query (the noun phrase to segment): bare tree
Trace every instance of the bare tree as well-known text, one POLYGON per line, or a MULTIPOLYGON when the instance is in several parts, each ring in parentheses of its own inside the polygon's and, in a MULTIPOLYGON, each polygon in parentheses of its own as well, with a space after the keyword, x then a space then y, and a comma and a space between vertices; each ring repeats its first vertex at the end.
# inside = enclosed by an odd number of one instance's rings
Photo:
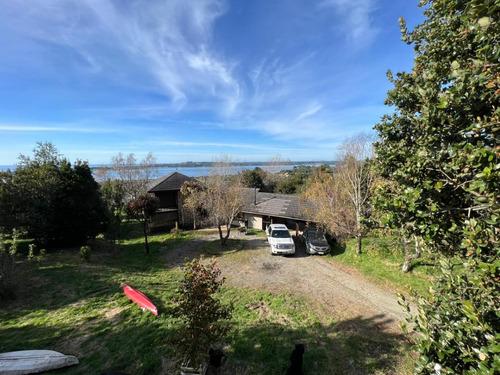
POLYGON ((200 183, 193 180, 188 180, 190 181, 185 181, 180 190, 184 201, 182 207, 188 210, 191 214, 191 218, 193 222, 193 229, 196 230, 197 228, 197 222, 201 219, 204 209, 204 198, 205 200, 204 186, 200 183))
POLYGON ((125 192, 125 196, 127 200, 135 199, 139 196, 147 193, 147 184, 157 176, 156 158, 150 151, 145 158, 139 163, 133 153, 126 155, 120 153, 112 158, 111 168, 101 168, 97 171, 100 181, 117 179, 121 181, 125 192))
POLYGON ((237 174, 231 159, 228 155, 223 155, 216 159, 214 164, 206 181, 206 188, 203 193, 204 199, 204 206, 208 214, 218 228, 221 244, 224 245, 229 237, 232 222, 240 211, 244 203, 242 193, 241 175, 237 174), (226 232, 224 236, 222 226, 226 226, 226 232))
POLYGON ((329 174, 324 171, 317 170, 310 181, 303 193, 304 198, 308 201, 313 202, 312 206, 306 205, 307 214, 338 237, 352 236, 356 236, 356 216, 351 208, 350 201, 340 180, 329 174))
POLYGON ((268 163, 263 166, 265 173, 265 182, 270 191, 274 191, 279 182, 285 177, 281 172, 287 164, 289 165, 293 163, 288 159, 284 159, 280 154, 278 154, 271 157, 268 161, 268 163))
POLYGON ((339 149, 333 176, 321 171, 316 174, 304 193, 305 198, 312 202, 315 208, 313 215, 317 221, 321 222, 333 233, 337 235, 351 235, 357 238, 357 254, 361 254, 363 232, 362 221, 369 211, 369 200, 375 180, 372 165, 373 154, 372 137, 364 133, 360 133, 350 138, 345 139, 339 149))
POLYGON ((340 179, 343 187, 348 197, 355 215, 356 220, 355 235, 357 239, 357 253, 360 254, 362 250, 362 237, 363 233, 362 224, 362 220, 367 214, 369 207, 369 200, 375 180, 375 175, 373 169, 373 162, 374 152, 373 145, 374 137, 366 133, 358 133, 352 137, 345 139, 338 151, 336 160, 335 171, 336 176, 340 179))

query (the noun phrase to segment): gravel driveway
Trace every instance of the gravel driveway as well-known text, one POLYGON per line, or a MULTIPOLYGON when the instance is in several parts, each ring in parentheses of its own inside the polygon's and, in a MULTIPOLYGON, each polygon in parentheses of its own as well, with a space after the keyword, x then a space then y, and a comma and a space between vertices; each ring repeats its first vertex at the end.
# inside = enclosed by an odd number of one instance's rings
MULTIPOLYGON (((383 289, 364 280, 362 276, 355 272, 332 262, 327 257, 306 255, 303 244, 296 242, 296 254, 292 256, 271 256, 266 237, 234 233, 231 237, 245 241, 243 250, 236 253, 223 255, 218 258, 219 264, 228 283, 237 287, 263 290, 275 293, 284 293, 307 298, 318 310, 341 319, 360 317, 369 319, 381 330, 401 333, 398 322, 404 319, 404 313, 398 304, 396 294, 383 289)), ((207 235, 185 242, 168 254, 166 260, 172 265, 182 265, 186 256, 191 258, 199 256, 203 241, 218 239, 217 235, 207 235)))
POLYGON ((301 243, 296 241, 296 254, 292 256, 270 256, 269 246, 265 237, 249 236, 240 236, 245 239, 244 256, 233 262, 230 255, 219 258, 219 264, 229 284, 244 288, 255 288, 272 292, 282 292, 306 298, 320 309, 339 318, 361 317, 370 319, 381 329, 401 332, 398 322, 404 319, 404 313, 398 303, 396 294, 385 290, 365 280, 357 273, 348 270, 330 261, 326 256, 311 256, 305 253, 305 248, 301 243))

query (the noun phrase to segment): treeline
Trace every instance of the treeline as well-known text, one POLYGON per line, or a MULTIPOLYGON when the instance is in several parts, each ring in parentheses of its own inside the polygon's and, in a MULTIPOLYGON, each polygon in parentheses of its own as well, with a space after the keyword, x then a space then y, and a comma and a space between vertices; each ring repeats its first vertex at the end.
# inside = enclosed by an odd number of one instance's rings
MULTIPOLYGON (((187 168, 208 167, 212 167, 219 163, 216 161, 212 161, 198 162, 186 161, 188 162, 172 163, 155 163, 154 166, 156 168, 187 168)), ((336 161, 293 161, 287 160, 287 165, 305 166, 320 165, 334 165, 336 161)), ((232 164, 234 166, 253 166, 258 165, 262 166, 271 165, 281 165, 283 162, 268 161, 240 162, 233 161, 232 164)), ((115 167, 112 165, 103 165, 101 166, 92 166, 91 169, 106 169, 111 170, 115 167)), ((139 169, 142 167, 139 165, 135 165, 134 168, 139 169)))
POLYGON ((244 187, 251 188, 257 188, 261 191, 282 194, 300 194, 312 176, 319 171, 327 173, 333 173, 333 168, 328 164, 322 164, 319 166, 303 165, 295 166, 291 169, 281 169, 282 166, 277 166, 275 171, 259 167, 255 167, 251 170, 247 169, 240 172, 241 177, 241 181, 244 187))

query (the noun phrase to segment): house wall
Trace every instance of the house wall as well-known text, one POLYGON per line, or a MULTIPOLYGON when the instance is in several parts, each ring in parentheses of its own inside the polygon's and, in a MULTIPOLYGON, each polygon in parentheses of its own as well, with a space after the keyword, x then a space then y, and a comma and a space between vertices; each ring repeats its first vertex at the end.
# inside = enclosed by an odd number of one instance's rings
POLYGON ((305 221, 288 219, 284 218, 263 216, 254 214, 245 213, 244 217, 248 222, 248 228, 253 228, 263 230, 265 230, 267 225, 272 224, 283 224, 287 226, 291 230, 296 230, 303 231, 306 223, 305 221))
POLYGON ((245 220, 249 221, 248 222, 248 228, 260 229, 261 230, 266 228, 263 228, 263 220, 261 216, 250 214, 245 214, 245 220))
POLYGON ((150 228, 153 229, 158 229, 166 227, 170 227, 175 226, 175 224, 179 219, 177 210, 173 210, 165 212, 157 212, 151 217, 150 228))
POLYGON ((178 196, 177 198, 178 191, 159 191, 161 192, 157 192, 153 193, 160 199, 160 205, 159 203, 160 208, 177 208, 178 206, 178 196))

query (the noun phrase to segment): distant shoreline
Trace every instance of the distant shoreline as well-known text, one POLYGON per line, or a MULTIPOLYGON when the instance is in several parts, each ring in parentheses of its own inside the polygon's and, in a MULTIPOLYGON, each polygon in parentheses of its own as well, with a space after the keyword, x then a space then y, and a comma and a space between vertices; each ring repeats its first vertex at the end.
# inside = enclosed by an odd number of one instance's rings
MULTIPOLYGON (((335 161, 287 161, 289 160, 281 162, 231 162, 230 164, 233 166, 251 166, 282 165, 324 165, 331 165, 335 164, 335 161)), ((189 162, 171 163, 158 163, 153 166, 159 168, 198 168, 211 167, 218 162, 193 162, 187 161, 189 162)), ((108 164, 102 165, 90 165, 91 169, 103 168, 108 169, 112 169, 112 165, 108 164)))
MULTIPOLYGON (((287 167, 289 168, 295 166, 307 165, 312 166, 327 165, 331 166, 335 164, 335 161, 300 161, 296 162, 290 161, 285 161, 281 162, 234 162, 230 164, 240 169, 246 169, 240 167, 249 167, 252 169, 256 167, 261 167, 273 165, 278 166, 287 167)), ((213 166, 216 162, 189 162, 173 163, 158 163, 154 165, 154 168, 162 170, 176 170, 180 168, 184 170, 193 168, 191 170, 199 169, 203 170, 202 176, 206 171, 213 166)), ((112 165, 108 164, 95 164, 89 166, 93 170, 103 169, 112 170, 112 165)), ((13 171, 18 167, 15 165, 0 165, 0 171, 6 171, 9 169, 13 171)))

